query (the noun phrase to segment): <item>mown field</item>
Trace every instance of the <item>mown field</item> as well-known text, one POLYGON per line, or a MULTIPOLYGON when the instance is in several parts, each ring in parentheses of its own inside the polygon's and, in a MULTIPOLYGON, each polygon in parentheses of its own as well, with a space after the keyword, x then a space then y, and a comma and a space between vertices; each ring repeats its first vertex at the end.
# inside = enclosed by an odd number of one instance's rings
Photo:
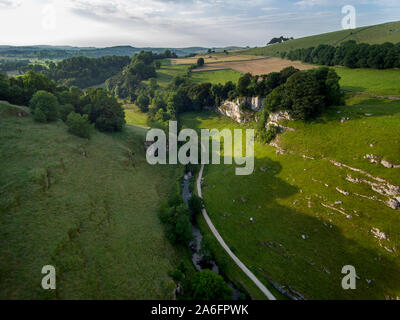
POLYGON ((279 56, 281 52, 285 52, 301 48, 315 47, 321 44, 339 45, 342 42, 350 40, 354 40, 360 43, 379 44, 387 42, 397 43, 400 42, 400 21, 365 27, 363 27, 351 30, 344 30, 328 33, 306 37, 292 40, 279 44, 270 45, 265 47, 254 48, 242 51, 242 54, 246 55, 279 56))
MULTIPOLYGON (((292 123, 297 132, 284 134, 279 137, 279 145, 288 151, 284 154, 277 154, 275 148, 257 143, 255 147, 255 172, 250 176, 235 176, 233 165, 208 165, 205 177, 203 192, 208 213, 222 236, 245 264, 266 283, 271 279, 281 285, 291 286, 309 299, 382 299, 399 296, 400 288, 398 245, 400 238, 400 219, 397 212, 381 202, 364 198, 361 196, 375 197, 386 200, 365 184, 355 184, 345 180, 348 174, 359 177, 354 171, 332 165, 331 159, 362 169, 373 175, 382 177, 393 183, 400 184, 400 169, 388 169, 376 164, 371 164, 362 157, 369 152, 400 163, 400 103, 354 97, 349 97, 347 107, 334 108, 319 121, 306 124, 292 123), (355 266, 358 275, 357 290, 343 290, 341 286, 341 268, 349 264, 355 266), (387 234, 387 240, 377 240, 372 233, 374 227, 387 234), (345 123, 339 122, 344 113, 352 116, 352 120, 345 123), (336 188, 349 192, 348 196, 341 194, 336 188), (363 112, 372 112, 375 116, 367 117, 363 112), (249 222, 252 216, 255 223, 249 222)), ((184 114, 181 118, 186 127, 199 128, 244 128, 228 119, 212 113, 193 114, 184 114)), ((242 281, 247 281, 231 264, 228 270, 242 281)), ((258 292, 248 287, 250 292, 258 292)))
POLYGON ((189 65, 196 64, 199 58, 203 58, 206 64, 210 64, 222 62, 243 61, 250 60, 259 59, 259 56, 248 55, 244 55, 237 53, 229 52, 229 54, 221 53, 216 53, 201 55, 196 55, 195 57, 171 59, 171 65, 189 65))
POLYGON ((202 73, 208 71, 227 70, 231 69, 243 74, 248 73, 255 75, 262 75, 274 72, 279 72, 283 69, 292 66, 300 70, 307 70, 315 67, 315 66, 297 61, 291 61, 283 59, 277 58, 267 58, 265 59, 259 59, 248 61, 242 61, 226 62, 210 64, 205 64, 203 67, 194 69, 193 74, 200 72, 202 73))
POLYGON ((198 83, 207 82, 214 84, 224 84, 229 81, 232 81, 233 83, 237 83, 239 79, 242 75, 241 73, 234 70, 219 70, 217 71, 216 71, 193 72, 191 75, 191 79, 195 82, 200 82, 198 83))
POLYGON ((67 133, 66 126, 61 122, 46 124, 35 123, 30 116, 18 117, 20 110, 1 101, 0 106, 0 223, 0 299, 172 299, 175 285, 168 274, 181 259, 166 239, 157 215, 158 205, 169 193, 182 170, 174 166, 151 166, 147 164, 142 146, 143 132, 129 127, 122 133, 109 135, 96 132, 90 140, 81 139, 67 133), (57 272, 57 293, 42 290, 40 285, 42 279, 41 268, 48 264, 55 265, 57 272))

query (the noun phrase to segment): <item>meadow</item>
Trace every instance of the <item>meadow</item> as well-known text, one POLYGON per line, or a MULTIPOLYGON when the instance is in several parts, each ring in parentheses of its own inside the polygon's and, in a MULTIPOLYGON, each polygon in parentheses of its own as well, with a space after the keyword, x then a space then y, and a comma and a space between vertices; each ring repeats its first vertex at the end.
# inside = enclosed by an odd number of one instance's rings
POLYGON ((336 71, 341 78, 340 84, 343 89, 368 93, 383 95, 391 95, 400 96, 400 70, 394 69, 381 70, 371 69, 350 69, 343 67, 335 67, 336 71))
POLYGON ((68 133, 65 124, 60 121, 48 124, 36 124, 30 116, 28 108, 12 106, 0 101, 0 168, 0 281, 0 299, 173 299, 174 282, 168 275, 182 258, 167 240, 157 215, 159 203, 167 198, 182 170, 176 166, 150 166, 146 161, 142 143, 145 129, 129 126, 122 132, 113 134, 94 133, 90 140, 82 139, 68 133), (41 289, 42 267, 49 264, 56 266, 57 274, 57 290, 50 292, 41 289), (21 118, 18 114, 27 115, 21 118))
POLYGON ((190 77, 194 82, 202 83, 207 82, 214 84, 224 84, 229 81, 234 82, 232 83, 237 83, 242 74, 234 70, 228 70, 230 69, 226 70, 211 71, 197 72, 193 72, 190 77))
MULTIPOLYGON (((232 165, 207 165, 203 187, 203 193, 207 210, 220 234, 244 263, 266 284, 271 280, 283 286, 289 286, 309 299, 385 299, 400 296, 398 245, 400 238, 400 219, 397 212, 376 199, 387 200, 364 184, 355 184, 346 180, 348 175, 365 178, 365 176, 343 167, 334 166, 329 160, 334 160, 363 170, 372 175, 384 178, 392 183, 400 183, 399 169, 388 169, 364 159, 364 155, 372 153, 399 163, 400 139, 400 102, 367 98, 349 94, 346 107, 334 107, 315 122, 307 123, 293 122, 289 124, 297 131, 283 133, 278 139, 279 146, 286 151, 280 155, 274 147, 255 142, 255 172, 249 176, 236 176, 232 165), (341 270, 344 265, 354 265, 358 275, 357 290, 343 290, 341 286, 341 270), (387 239, 377 239, 373 233, 374 227, 387 234, 387 239), (352 119, 344 123, 340 121, 345 115, 352 119), (337 190, 349 192, 347 196, 337 190), (373 113, 372 117, 364 114, 373 113)), ((227 118, 213 113, 191 113, 180 116, 184 126, 194 128, 234 128, 255 127, 250 123, 243 127, 227 118)), ((230 262, 227 267, 227 274, 237 279, 254 297, 259 297, 259 292, 248 284, 245 276, 230 262)), ((199 217, 203 232, 207 232, 207 227, 199 217)))

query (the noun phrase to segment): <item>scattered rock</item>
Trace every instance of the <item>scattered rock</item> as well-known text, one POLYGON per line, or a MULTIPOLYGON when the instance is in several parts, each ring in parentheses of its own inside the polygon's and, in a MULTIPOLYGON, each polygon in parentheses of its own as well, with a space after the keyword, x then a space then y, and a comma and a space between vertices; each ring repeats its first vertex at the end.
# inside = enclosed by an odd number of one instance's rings
POLYGON ((251 217, 250 220, 251 224, 252 223, 254 222, 254 218, 251 217))
POLYGON ((241 201, 244 203, 248 202, 247 201, 245 198, 241 197, 241 201))
POLYGON ((396 199, 390 199, 386 202, 387 206, 388 206, 392 209, 397 210, 399 207, 400 209, 400 202, 396 199))
POLYGON ((372 113, 365 113, 365 116, 369 117, 373 115, 372 113))
POLYGON ((349 194, 349 192, 339 189, 341 188, 336 187, 336 190, 340 193, 346 196, 350 195, 349 194))
POLYGON ((341 201, 337 201, 333 204, 336 205, 341 205, 344 203, 341 201))
POLYGON ((303 240, 306 240, 307 239, 306 235, 303 235, 301 236, 303 240))
POLYGON ((375 238, 382 240, 387 240, 388 238, 388 237, 385 233, 381 231, 377 228, 375 228, 375 227, 371 229, 371 233, 373 234, 375 238))
POLYGON ((369 285, 371 282, 371 280, 367 279, 366 280, 366 281, 369 285))
POLYGON ((348 117, 342 117, 341 119, 341 123, 348 122, 346 121, 352 120, 348 117))

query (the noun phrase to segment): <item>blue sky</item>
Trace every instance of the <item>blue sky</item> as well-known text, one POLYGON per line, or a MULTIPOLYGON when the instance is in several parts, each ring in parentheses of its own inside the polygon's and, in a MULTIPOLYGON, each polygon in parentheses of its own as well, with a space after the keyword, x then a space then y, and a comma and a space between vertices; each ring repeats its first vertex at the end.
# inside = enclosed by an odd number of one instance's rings
POLYGON ((93 46, 99 47, 117 45, 172 47, 203 46, 207 47, 235 45, 244 46, 263 46, 271 37, 283 35, 298 38, 304 36, 340 30, 342 17, 341 8, 345 5, 354 5, 357 13, 357 26, 362 26, 400 20, 400 0, 219 0, 59 0, 55 1, 41 0, 0 0, 0 44, 19 45, 47 44, 62 45, 93 46))

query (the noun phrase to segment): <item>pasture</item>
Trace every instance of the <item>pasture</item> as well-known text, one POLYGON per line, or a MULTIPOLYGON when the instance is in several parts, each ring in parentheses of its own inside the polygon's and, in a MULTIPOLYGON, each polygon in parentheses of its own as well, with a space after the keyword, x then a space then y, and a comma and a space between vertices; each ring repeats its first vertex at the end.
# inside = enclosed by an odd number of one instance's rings
POLYGON ((199 58, 203 58, 206 64, 211 64, 223 62, 244 61, 249 60, 260 59, 260 56, 248 55, 243 55, 236 53, 229 52, 229 54, 221 53, 216 53, 201 55, 196 55, 195 57, 171 59, 171 65, 191 65, 196 64, 199 58))
MULTIPOLYGON (((203 186, 203 193, 207 210, 216 227, 227 243, 238 256, 266 285, 270 279, 281 285, 289 286, 309 299, 389 299, 400 295, 399 259, 400 223, 398 212, 385 205, 386 198, 373 191, 369 185, 353 183, 347 180, 348 175, 365 179, 367 175, 333 165, 331 159, 362 170, 371 175, 385 179, 394 184, 400 184, 400 169, 389 169, 371 162, 363 156, 371 153, 388 160, 400 162, 398 155, 400 150, 400 102, 366 98, 350 94, 347 99, 347 106, 333 108, 317 121, 309 123, 294 122, 286 123, 297 131, 281 134, 277 141, 284 153, 277 153, 274 147, 255 142, 255 172, 249 176, 235 176, 234 165, 208 165, 203 186), (341 286, 341 268, 349 264, 355 266, 358 275, 357 290, 343 290, 341 286), (386 234, 387 239, 378 239, 374 233, 375 227, 386 234), (339 120, 346 115, 352 119, 344 123, 339 120), (337 189, 347 191, 348 195, 341 194, 337 189), (249 222, 254 217, 254 223, 249 222)), ((212 113, 193 113, 182 115, 181 120, 187 128, 255 128, 253 123, 242 126, 225 117, 212 113)), ((237 278, 252 294, 257 295, 257 290, 246 285, 245 276, 236 270, 233 263, 228 263, 227 274, 237 278)), ((203 232, 207 227, 201 222, 203 232)))
POLYGON ((181 174, 181 169, 176 166, 150 166, 146 161, 142 143, 143 137, 129 125, 124 132, 113 134, 94 133, 90 140, 82 139, 68 133, 65 124, 60 121, 48 124, 36 124, 30 116, 18 117, 19 108, 0 102, 0 135, 0 204, 0 299, 172 299, 175 285, 167 273, 175 268, 181 258, 167 240, 157 215, 159 203, 167 197, 176 180, 181 174), (43 291, 40 286, 42 278, 41 269, 48 264, 55 265, 57 272, 57 291, 43 291))

